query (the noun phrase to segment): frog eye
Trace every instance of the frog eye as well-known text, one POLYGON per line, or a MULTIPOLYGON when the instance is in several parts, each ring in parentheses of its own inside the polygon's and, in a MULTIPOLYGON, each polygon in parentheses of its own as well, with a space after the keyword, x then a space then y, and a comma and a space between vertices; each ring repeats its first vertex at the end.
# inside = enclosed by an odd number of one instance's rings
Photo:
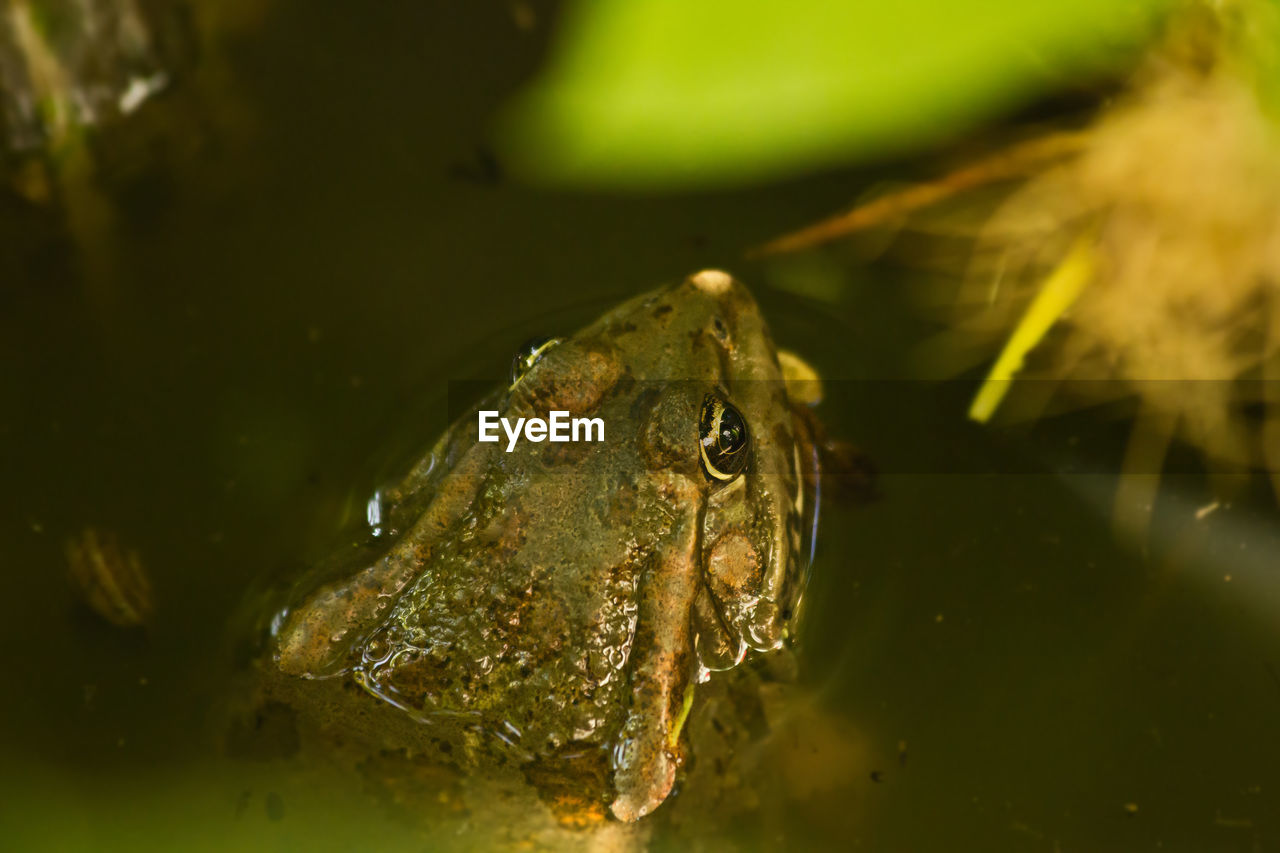
POLYGON ((513 360, 511 371, 511 386, 515 386, 545 354, 550 348, 559 342, 560 338, 546 337, 541 337, 530 340, 521 346, 513 360))
POLYGON ((699 451, 703 469, 708 478, 721 481, 731 481, 744 470, 748 460, 751 441, 746 422, 738 410, 715 394, 709 394, 704 398, 699 423, 699 451))

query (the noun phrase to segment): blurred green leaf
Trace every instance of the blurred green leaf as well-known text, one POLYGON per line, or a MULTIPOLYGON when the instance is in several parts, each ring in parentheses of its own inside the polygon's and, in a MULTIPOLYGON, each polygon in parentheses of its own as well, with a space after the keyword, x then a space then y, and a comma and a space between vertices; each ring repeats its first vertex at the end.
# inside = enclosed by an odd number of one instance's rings
POLYGON ((1120 61, 1148 34, 1155 18, 1176 0, 791 0, 580 0, 569 5, 548 68, 502 117, 499 136, 506 162, 521 176, 537 181, 638 189, 751 181, 927 144, 994 113, 1120 61))

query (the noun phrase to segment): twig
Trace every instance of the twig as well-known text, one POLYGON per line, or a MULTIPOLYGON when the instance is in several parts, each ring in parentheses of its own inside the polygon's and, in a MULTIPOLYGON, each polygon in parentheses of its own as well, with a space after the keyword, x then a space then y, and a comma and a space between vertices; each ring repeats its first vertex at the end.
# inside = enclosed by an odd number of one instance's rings
POLYGON ((1088 134, 1085 130, 1047 134, 1019 143, 975 163, 960 168, 937 180, 916 184, 855 207, 851 210, 782 236, 749 250, 746 256, 753 257, 797 251, 813 247, 927 207, 972 188, 1016 177, 1041 164, 1069 156, 1083 149, 1088 134))

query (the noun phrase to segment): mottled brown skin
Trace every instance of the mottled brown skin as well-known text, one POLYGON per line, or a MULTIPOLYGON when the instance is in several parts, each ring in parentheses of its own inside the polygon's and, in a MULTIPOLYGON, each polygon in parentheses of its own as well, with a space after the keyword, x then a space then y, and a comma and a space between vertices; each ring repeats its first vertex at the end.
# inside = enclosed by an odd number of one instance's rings
MULTIPOLYGON (((508 418, 546 416, 554 408, 605 420, 605 442, 585 444, 520 443, 508 454, 505 442, 478 443, 475 413, 461 419, 386 500, 387 531, 383 550, 350 577, 308 592, 278 618, 273 661, 284 676, 355 684, 397 709, 433 740, 451 741, 450 756, 467 766, 509 761, 552 803, 578 802, 577 820, 593 808, 629 823, 659 806, 672 790, 683 755, 681 723, 694 684, 712 671, 733 668, 752 652, 780 648, 795 618, 807 567, 801 536, 812 510, 807 432, 789 400, 768 331, 750 292, 723 272, 707 271, 623 304, 583 330, 551 346, 511 387, 486 404, 508 418), (719 395, 738 409, 753 436, 746 468, 728 481, 709 476, 699 455, 699 413, 707 394, 719 395)), ((376 724, 383 743, 401 725, 376 724)))

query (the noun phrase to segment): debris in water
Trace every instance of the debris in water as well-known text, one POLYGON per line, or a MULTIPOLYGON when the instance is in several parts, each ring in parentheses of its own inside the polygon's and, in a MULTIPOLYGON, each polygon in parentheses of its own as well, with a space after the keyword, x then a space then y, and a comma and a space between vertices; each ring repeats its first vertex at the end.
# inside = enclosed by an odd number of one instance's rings
POLYGON ((1117 500, 1117 527, 1127 534, 1144 534, 1168 449, 1179 439, 1199 449, 1218 493, 1227 494, 1250 469, 1268 472, 1280 497, 1280 126, 1275 117, 1275 73, 1280 64, 1280 13, 1260 0, 1189 3, 1174 17, 1121 92, 1101 106, 1084 128, 1043 133, 937 180, 908 188, 766 245, 765 251, 795 250, 873 227, 899 227, 926 240, 943 238, 935 262, 957 286, 949 299, 951 329, 936 342, 934 372, 954 373, 996 356, 995 366, 973 402, 972 417, 986 422, 1022 388, 1021 407, 1042 415, 1051 393, 1075 406, 1135 399, 1137 407, 1117 500), (1002 182, 1013 189, 995 204, 973 191, 1002 182), (967 258, 958 261, 947 252, 957 236, 965 241, 967 258))
POLYGON ((136 550, 123 548, 114 533, 87 526, 81 533, 66 542, 66 552, 72 581, 84 602, 101 617, 115 625, 128 628, 146 625, 153 612, 152 588, 136 550))

